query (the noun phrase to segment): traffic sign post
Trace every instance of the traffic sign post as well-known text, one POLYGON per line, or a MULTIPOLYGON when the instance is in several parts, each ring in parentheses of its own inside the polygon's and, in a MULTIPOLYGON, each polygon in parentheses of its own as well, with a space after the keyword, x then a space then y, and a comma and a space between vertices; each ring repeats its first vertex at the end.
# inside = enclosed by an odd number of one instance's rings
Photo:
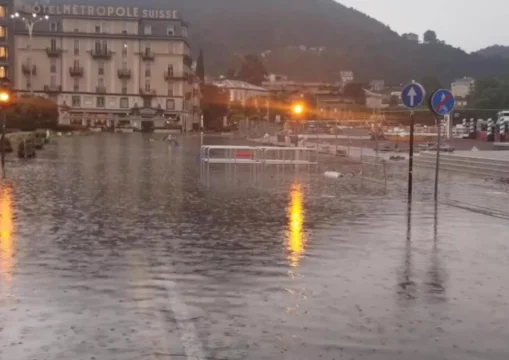
POLYGON ((434 197, 435 201, 439 200, 438 199, 438 191, 439 169, 440 164, 441 136, 441 116, 445 116, 450 114, 453 110, 455 105, 455 100, 454 96, 451 91, 444 89, 438 89, 433 92, 430 97, 428 106, 431 111, 436 115, 437 137, 436 153, 436 161, 434 197))
POLYGON ((411 110, 410 117, 409 152, 408 182, 408 202, 410 203, 412 199, 413 173, 413 165, 414 143, 414 109, 419 107, 424 102, 425 96, 425 91, 424 87, 420 83, 413 82, 403 87, 401 94, 401 100, 404 106, 411 110))

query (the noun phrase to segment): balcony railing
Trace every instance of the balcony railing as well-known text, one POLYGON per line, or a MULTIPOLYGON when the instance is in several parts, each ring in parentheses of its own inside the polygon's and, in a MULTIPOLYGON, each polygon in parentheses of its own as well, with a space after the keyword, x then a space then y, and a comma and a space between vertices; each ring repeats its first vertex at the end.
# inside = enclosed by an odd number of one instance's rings
POLYGON ((69 72, 71 76, 76 77, 82 77, 84 73, 84 68, 81 66, 72 66, 70 67, 69 68, 69 72))
POLYGON ((141 51, 140 55, 142 59, 142 60, 147 61, 153 61, 155 57, 155 56, 154 52, 147 50, 146 50, 142 52, 141 51))
POLYGON ((52 57, 57 58, 55 57, 60 57, 62 53, 62 49, 57 48, 53 47, 47 47, 46 49, 47 55, 48 57, 52 57))
POLYGON ((109 50, 103 49, 94 49, 90 51, 92 58, 97 59, 110 60, 112 56, 113 52, 109 50))
POLYGON ((122 68, 117 70, 118 77, 121 79, 130 79, 131 77, 131 70, 129 69, 122 68))
POLYGON ((60 85, 45 85, 44 88, 44 92, 49 93, 60 93, 62 89, 62 86, 60 85))
POLYGON ((154 89, 148 90, 141 88, 140 89, 140 95, 143 97, 152 97, 156 96, 156 90, 154 89))
MULTIPOLYGON (((22 64, 22 73, 25 75, 29 75, 30 73, 30 66, 26 64, 22 64)), ((34 65, 32 65, 32 75, 35 75, 36 73, 36 66, 34 65)))
POLYGON ((102 94, 106 93, 106 87, 104 86, 98 85, 100 86, 96 86, 96 93, 102 94))
POLYGON ((174 74, 173 72, 165 71, 164 74, 164 79, 168 81, 169 80, 185 80, 187 79, 185 74, 179 75, 174 74))

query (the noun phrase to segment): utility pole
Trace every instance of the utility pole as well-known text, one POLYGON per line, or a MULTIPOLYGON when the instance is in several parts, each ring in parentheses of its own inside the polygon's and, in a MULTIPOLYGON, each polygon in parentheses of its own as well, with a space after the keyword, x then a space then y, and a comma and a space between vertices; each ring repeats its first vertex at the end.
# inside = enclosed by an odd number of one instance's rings
POLYGON ((23 16, 18 12, 11 15, 11 19, 15 20, 18 19, 22 20, 25 26, 28 31, 28 41, 27 45, 28 55, 29 79, 30 89, 29 88, 30 95, 33 95, 32 72, 33 74, 32 55, 32 41, 34 25, 40 21, 44 21, 49 19, 48 15, 40 16, 34 12, 28 16, 23 16))

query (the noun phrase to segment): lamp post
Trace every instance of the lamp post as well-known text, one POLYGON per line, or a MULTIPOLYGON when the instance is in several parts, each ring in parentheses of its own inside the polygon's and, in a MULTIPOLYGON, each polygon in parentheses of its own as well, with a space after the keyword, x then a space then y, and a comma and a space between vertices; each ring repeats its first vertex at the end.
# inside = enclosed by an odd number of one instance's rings
POLYGON ((10 16, 14 20, 18 19, 22 20, 25 26, 28 31, 28 39, 27 48, 29 56, 28 61, 29 74, 30 94, 33 95, 32 76, 33 71, 32 66, 32 45, 31 47, 33 33, 33 29, 35 24, 41 21, 47 20, 49 19, 48 15, 41 16, 35 13, 25 16, 19 14, 21 13, 16 12, 10 16))

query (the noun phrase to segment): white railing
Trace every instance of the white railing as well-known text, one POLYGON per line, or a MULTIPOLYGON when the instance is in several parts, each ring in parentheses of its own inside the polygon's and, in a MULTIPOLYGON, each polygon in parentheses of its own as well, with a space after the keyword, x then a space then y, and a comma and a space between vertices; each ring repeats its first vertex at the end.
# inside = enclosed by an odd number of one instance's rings
POLYGON ((250 172, 255 178, 264 173, 267 167, 273 167, 278 171, 283 171, 287 166, 291 166, 295 168, 306 168, 309 173, 312 167, 318 165, 318 153, 316 148, 296 147, 249 146, 206 145, 202 145, 200 152, 200 176, 210 176, 210 169, 211 165, 223 165, 226 173, 232 175, 236 174, 238 166, 245 165, 249 167, 250 172))

